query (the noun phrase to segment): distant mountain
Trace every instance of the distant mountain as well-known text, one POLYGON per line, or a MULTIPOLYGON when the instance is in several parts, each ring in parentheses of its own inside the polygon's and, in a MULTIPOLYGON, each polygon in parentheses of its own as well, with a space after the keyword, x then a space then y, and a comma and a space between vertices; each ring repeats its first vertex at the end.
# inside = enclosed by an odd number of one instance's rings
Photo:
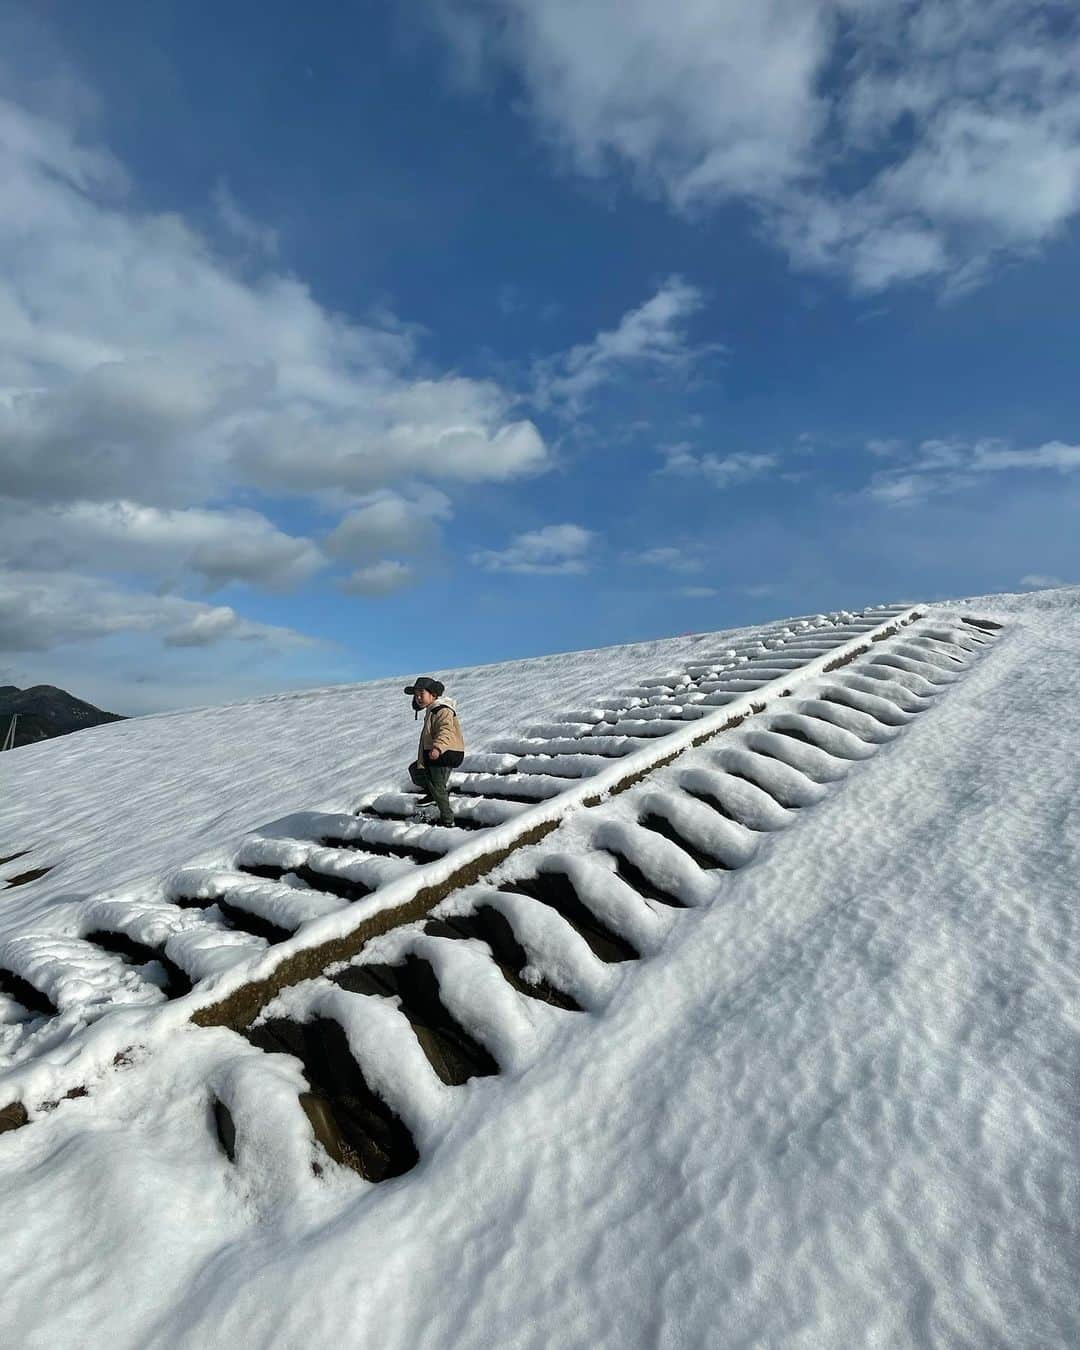
POLYGON ((35 686, 24 690, 11 686, 0 686, 0 745, 5 741, 13 714, 17 714, 15 745, 20 746, 63 735, 82 729, 125 719, 120 715, 101 710, 61 689, 46 685, 35 686))

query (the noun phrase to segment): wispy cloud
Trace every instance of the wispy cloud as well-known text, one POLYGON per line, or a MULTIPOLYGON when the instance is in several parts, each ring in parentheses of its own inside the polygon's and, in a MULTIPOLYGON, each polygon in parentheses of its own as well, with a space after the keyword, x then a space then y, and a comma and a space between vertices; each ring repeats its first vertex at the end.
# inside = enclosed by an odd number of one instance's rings
POLYGON ((627 553, 624 560, 634 565, 656 568, 678 573, 695 573, 701 571, 704 565, 701 559, 687 553, 684 549, 673 546, 656 546, 637 553, 627 553))
POLYGON ((518 535, 506 549, 477 551, 471 555, 471 563, 488 571, 556 575, 581 574, 588 570, 588 553, 598 537, 595 533, 576 524, 565 523, 550 525, 518 535))
POLYGON ((1080 445, 1071 445, 1056 440, 1028 450, 1013 450, 1000 444, 988 442, 978 443, 974 448, 971 467, 975 472, 991 472, 1012 469, 1030 470, 1039 469, 1055 469, 1062 472, 1069 472, 1080 468, 1080 445))
POLYGON ((1021 586, 1034 589, 1045 589, 1061 587, 1068 585, 1066 581, 1059 576, 1036 574, 1029 574, 1021 578, 1021 586))
POLYGON ((954 295, 986 280, 999 253, 1032 251, 1060 234, 1080 208, 1080 16, 1074 7, 1029 0, 940 0, 931 7, 900 0, 757 0, 751 5, 703 5, 701 0, 623 0, 441 0, 438 7, 459 67, 473 78, 502 64, 518 74, 534 128, 574 171, 595 178, 621 171, 637 189, 690 216, 740 200, 755 209, 769 232, 799 267, 842 273, 866 293, 937 276, 954 295))
POLYGON ((772 453, 736 452, 721 456, 711 453, 695 454, 688 443, 679 443, 663 449, 664 462, 658 473, 686 477, 702 477, 716 487, 723 489, 767 474, 779 465, 779 457, 772 453))
POLYGON ((599 332, 589 342, 576 345, 568 351, 538 361, 534 368, 534 399, 539 407, 553 409, 571 417, 579 415, 592 395, 603 385, 611 384, 644 367, 658 374, 684 372, 708 353, 719 349, 713 344, 692 346, 687 338, 686 323, 704 304, 702 291, 676 276, 669 277, 648 300, 624 314, 613 329, 599 332))
POLYGON ((891 451, 892 466, 874 474, 865 490, 868 496, 887 505, 908 506, 921 502, 932 496, 957 492, 974 485, 982 475, 1011 471, 1016 472, 1055 471, 1064 475, 1080 469, 1080 447, 1055 440, 1028 449, 1014 449, 1000 440, 985 439, 972 442, 950 438, 925 440, 912 450, 898 448, 891 451))
POLYGON ((257 220, 242 209, 233 194, 225 179, 220 179, 215 188, 212 200, 220 223, 226 232, 251 254, 268 258, 276 257, 279 247, 279 238, 277 229, 257 220))

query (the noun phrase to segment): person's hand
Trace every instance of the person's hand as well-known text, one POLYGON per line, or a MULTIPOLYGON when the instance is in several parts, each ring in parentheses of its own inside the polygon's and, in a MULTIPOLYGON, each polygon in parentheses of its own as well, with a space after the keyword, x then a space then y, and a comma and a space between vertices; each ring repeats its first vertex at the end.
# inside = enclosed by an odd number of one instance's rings
POLYGON ((437 760, 441 755, 441 751, 437 748, 432 748, 429 752, 429 758, 433 760, 437 760))

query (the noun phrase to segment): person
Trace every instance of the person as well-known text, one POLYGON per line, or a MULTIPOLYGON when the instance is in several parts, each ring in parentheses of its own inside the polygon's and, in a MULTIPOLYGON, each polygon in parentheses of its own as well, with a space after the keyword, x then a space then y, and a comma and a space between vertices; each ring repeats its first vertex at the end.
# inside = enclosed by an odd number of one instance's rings
POLYGON ((412 705, 416 713, 425 712, 419 742, 417 760, 408 767, 412 782, 424 790, 420 805, 434 803, 438 810, 440 823, 448 827, 454 826, 455 820, 449 800, 448 774, 464 760, 464 739, 454 700, 445 696, 443 683, 431 677, 421 676, 403 690, 412 696, 412 705))

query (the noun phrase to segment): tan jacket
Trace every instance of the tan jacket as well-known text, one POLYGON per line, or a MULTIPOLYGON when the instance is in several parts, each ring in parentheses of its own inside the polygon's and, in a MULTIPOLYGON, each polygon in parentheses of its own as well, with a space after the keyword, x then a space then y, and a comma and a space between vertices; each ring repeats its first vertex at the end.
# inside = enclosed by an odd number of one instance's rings
POLYGON ((426 752, 436 747, 440 752, 440 760, 433 761, 440 764, 442 754, 448 751, 458 753, 450 755, 451 760, 460 763, 458 756, 464 753, 464 739, 454 700, 443 695, 426 710, 419 741, 417 763, 422 766, 427 763, 426 752))

